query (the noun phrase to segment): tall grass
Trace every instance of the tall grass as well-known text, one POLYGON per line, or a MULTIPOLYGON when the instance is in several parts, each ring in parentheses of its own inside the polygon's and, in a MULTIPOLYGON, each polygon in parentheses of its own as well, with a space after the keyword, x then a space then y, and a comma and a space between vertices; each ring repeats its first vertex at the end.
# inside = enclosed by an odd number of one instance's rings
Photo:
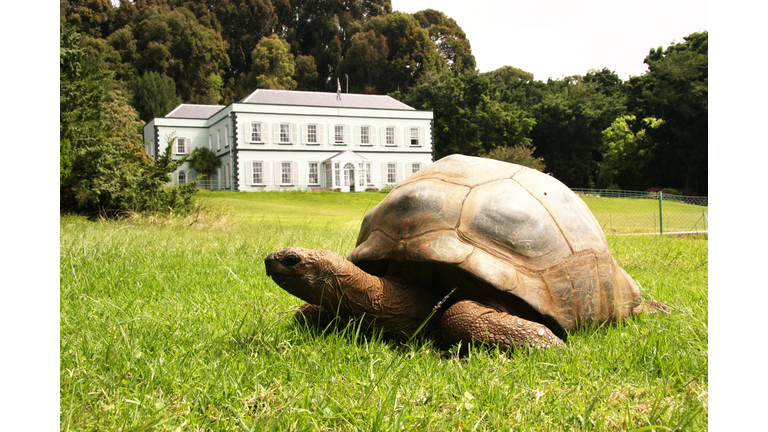
POLYGON ((565 349, 505 354, 485 349, 471 350, 467 357, 439 349, 431 341, 419 339, 408 342, 384 339, 355 324, 335 332, 319 333, 293 324, 292 313, 302 302, 277 287, 265 274, 263 259, 268 253, 289 245, 331 249, 347 255, 354 246, 358 229, 334 221, 341 207, 349 213, 345 220, 358 220, 371 204, 347 194, 328 194, 329 203, 306 201, 291 194, 273 194, 317 213, 303 219, 299 211, 284 220, 280 209, 271 214, 259 201, 261 219, 244 213, 258 209, 226 207, 226 196, 211 194, 222 205, 215 212, 184 218, 157 219, 147 218, 92 222, 78 217, 62 217, 60 223, 60 389, 62 430, 434 430, 706 430, 708 413, 707 238, 608 237, 615 257, 642 286, 645 297, 667 302, 673 314, 653 317, 571 333, 565 349))

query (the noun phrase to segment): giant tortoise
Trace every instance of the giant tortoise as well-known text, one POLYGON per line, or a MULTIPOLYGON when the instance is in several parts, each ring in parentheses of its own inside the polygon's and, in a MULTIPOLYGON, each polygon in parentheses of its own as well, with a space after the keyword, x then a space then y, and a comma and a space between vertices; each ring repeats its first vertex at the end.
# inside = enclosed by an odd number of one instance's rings
POLYGON ((562 346, 568 330, 606 322, 619 321, 642 312, 668 309, 661 302, 643 301, 636 282, 614 261, 600 225, 583 201, 561 182, 536 170, 490 159, 453 155, 437 161, 404 180, 364 217, 355 248, 348 259, 331 251, 289 247, 270 254, 265 260, 267 272, 280 287, 307 302, 298 312, 296 317, 318 321, 323 313, 347 319, 360 317, 383 332, 410 336, 418 330, 441 336, 447 344, 481 342, 509 350, 516 348, 562 346))

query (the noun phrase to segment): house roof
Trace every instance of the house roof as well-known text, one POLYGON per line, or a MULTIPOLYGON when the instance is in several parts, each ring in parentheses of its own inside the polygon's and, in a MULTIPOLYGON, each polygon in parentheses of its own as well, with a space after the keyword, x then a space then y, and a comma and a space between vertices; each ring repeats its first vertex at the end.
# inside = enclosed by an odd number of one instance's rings
POLYGON ((213 105, 181 104, 164 117, 184 118, 207 119, 225 107, 223 106, 213 105))
POLYGON ((246 103, 326 107, 383 109, 398 110, 415 110, 415 109, 387 95, 375 95, 342 93, 340 102, 336 93, 280 90, 258 89, 239 102, 246 103))

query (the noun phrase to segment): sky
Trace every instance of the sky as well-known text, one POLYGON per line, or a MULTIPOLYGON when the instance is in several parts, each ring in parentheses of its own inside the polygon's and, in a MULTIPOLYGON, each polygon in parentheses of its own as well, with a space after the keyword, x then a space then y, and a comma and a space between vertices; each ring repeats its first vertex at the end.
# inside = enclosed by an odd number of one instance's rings
POLYGON ((457 22, 467 35, 480 72, 488 72, 507 65, 533 73, 535 80, 559 79, 565 76, 584 75, 591 69, 609 68, 623 80, 641 75, 648 70, 643 61, 651 48, 666 47, 673 43, 685 42, 683 38, 691 33, 708 30, 708 2, 699 0, 586 0, 581 2, 560 0, 523 1, 517 0, 392 0, 392 10, 411 13, 431 8, 442 12, 457 22))

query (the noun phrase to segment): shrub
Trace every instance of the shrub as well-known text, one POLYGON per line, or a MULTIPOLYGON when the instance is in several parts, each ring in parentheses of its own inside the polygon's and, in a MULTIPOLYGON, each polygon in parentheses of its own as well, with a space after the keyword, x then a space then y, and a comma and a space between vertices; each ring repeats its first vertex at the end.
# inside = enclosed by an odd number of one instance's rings
POLYGON ((521 145, 509 146, 505 146, 497 147, 491 150, 486 154, 480 154, 479 156, 516 164, 521 165, 544 172, 546 166, 543 158, 533 156, 536 147, 524 145, 520 144, 521 145))

